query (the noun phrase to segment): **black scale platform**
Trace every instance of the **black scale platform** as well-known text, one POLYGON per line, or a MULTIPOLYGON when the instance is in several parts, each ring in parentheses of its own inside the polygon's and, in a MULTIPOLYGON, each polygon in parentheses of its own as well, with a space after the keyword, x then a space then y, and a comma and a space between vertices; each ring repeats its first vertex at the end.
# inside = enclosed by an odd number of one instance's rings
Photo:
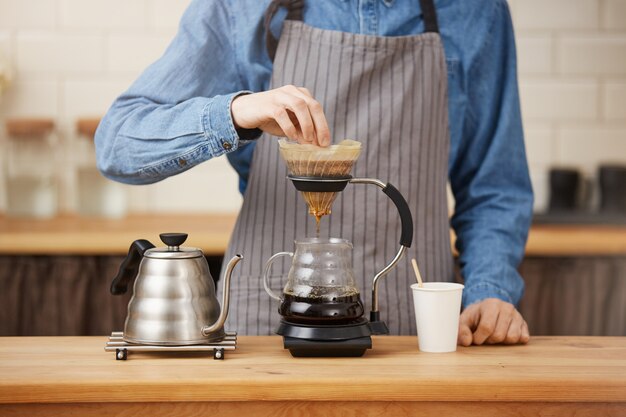
POLYGON ((276 333, 283 336, 284 342, 284 348, 289 350, 292 356, 297 357, 358 357, 363 356, 367 349, 372 347, 371 335, 380 333, 375 329, 387 329, 383 322, 372 323, 365 319, 361 319, 353 323, 341 325, 309 325, 289 322, 282 320, 276 333))

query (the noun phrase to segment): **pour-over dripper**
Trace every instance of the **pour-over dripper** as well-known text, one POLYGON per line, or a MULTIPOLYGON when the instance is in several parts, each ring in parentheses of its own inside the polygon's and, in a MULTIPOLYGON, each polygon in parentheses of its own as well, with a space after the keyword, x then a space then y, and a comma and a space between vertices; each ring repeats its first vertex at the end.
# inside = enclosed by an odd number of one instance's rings
MULTIPOLYGON (((345 140, 337 144, 324 148, 309 144, 300 144, 282 139, 278 142, 281 155, 285 161, 290 175, 300 177, 343 178, 349 177, 353 166, 361 151, 361 143, 353 140, 345 140)), ((331 213, 331 208, 336 196, 336 192, 300 191, 309 207, 309 213, 313 215, 318 219, 331 213)))

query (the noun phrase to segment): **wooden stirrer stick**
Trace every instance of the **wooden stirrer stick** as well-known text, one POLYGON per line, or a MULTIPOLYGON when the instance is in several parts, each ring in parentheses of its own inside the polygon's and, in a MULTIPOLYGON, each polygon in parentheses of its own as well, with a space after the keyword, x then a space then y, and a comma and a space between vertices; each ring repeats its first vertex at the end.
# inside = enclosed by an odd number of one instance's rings
POLYGON ((411 260, 418 284, 419 287, 423 287, 423 281, 420 273, 418 267, 416 260, 414 258, 411 260))

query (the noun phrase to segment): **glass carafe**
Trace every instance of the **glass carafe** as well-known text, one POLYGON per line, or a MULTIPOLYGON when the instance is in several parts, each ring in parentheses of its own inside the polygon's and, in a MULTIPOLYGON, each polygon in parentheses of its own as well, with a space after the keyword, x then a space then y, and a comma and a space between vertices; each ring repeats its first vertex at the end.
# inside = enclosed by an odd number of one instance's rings
POLYGON ((272 256, 267 262, 264 273, 264 286, 270 296, 280 301, 279 312, 285 320, 296 323, 311 324, 345 324, 359 319, 364 314, 364 308, 360 298, 359 290, 356 286, 352 266, 352 244, 347 240, 335 238, 308 238, 295 241, 295 252, 280 252, 272 256), (281 256, 291 256, 293 260, 288 275, 288 280, 280 296, 270 289, 269 279, 272 263, 281 256))
POLYGON ((7 201, 7 215, 36 218, 48 218, 56 216, 58 200, 58 142, 55 132, 54 122, 50 119, 11 119, 6 122, 7 140, 5 159, 5 170, 7 201))

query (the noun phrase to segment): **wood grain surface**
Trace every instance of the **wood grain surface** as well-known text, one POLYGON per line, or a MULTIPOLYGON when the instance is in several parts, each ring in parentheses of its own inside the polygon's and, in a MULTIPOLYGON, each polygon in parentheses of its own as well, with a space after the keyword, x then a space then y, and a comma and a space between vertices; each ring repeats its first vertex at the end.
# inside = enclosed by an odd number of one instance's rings
MULTIPOLYGON (((115 220, 67 215, 49 220, 40 220, 11 218, 0 216, 0 254, 52 254, 107 255, 125 254, 131 242, 142 237, 158 243, 158 233, 172 231, 183 231, 189 233, 187 245, 201 247, 207 255, 220 255, 224 253, 236 220, 236 214, 226 214, 200 215, 196 214, 150 215, 135 214, 123 219, 115 220)), ((526 250, 526 256, 577 256, 600 255, 626 255, 626 227, 589 225, 581 226, 557 226, 535 225, 531 229, 526 250)))
POLYGON ((611 225, 533 225, 530 231, 526 248, 526 256, 583 256, 626 255, 626 227, 611 225))
POLYGON ((64 254, 87 255, 119 255, 126 254, 131 243, 138 238, 148 239, 156 245, 160 245, 159 233, 168 232, 185 232, 190 235, 184 245, 202 248, 206 255, 222 255, 227 245, 237 216, 231 214, 217 215, 147 215, 135 214, 122 219, 109 219, 82 217, 70 215, 62 216, 49 220, 40 220, 0 217, 0 254, 48 254, 53 255, 64 254))
POLYGON ((626 403, 587 403, 503 402, 383 402, 375 401, 365 402, 349 401, 327 402, 281 401, 248 402, 183 402, 137 403, 92 403, 0 405, 0 415, 7 417, 25 416, 32 417, 71 416, 91 416, 96 417, 129 416, 171 417, 175 416, 266 417, 286 417, 290 416, 307 417, 319 416, 328 417, 397 417, 401 416, 424 417, 460 416, 467 417, 520 417, 524 416, 545 417, 564 417, 568 416, 583 417, 624 417, 626 410, 626 403))
POLYGON ((265 337, 239 337, 239 349, 227 353, 225 361, 215 361, 207 353, 169 354, 150 354, 130 353, 128 361, 116 361, 113 353, 103 351, 106 337, 80 337, 0 338, 0 404, 134 402, 148 403, 193 401, 198 402, 312 401, 388 402, 405 401, 430 402, 544 402, 583 403, 592 402, 626 404, 626 337, 536 337, 526 346, 487 346, 464 348, 449 354, 427 354, 418 352, 416 339, 412 337, 374 337, 374 348, 361 358, 292 358, 282 347, 281 337, 265 337))

